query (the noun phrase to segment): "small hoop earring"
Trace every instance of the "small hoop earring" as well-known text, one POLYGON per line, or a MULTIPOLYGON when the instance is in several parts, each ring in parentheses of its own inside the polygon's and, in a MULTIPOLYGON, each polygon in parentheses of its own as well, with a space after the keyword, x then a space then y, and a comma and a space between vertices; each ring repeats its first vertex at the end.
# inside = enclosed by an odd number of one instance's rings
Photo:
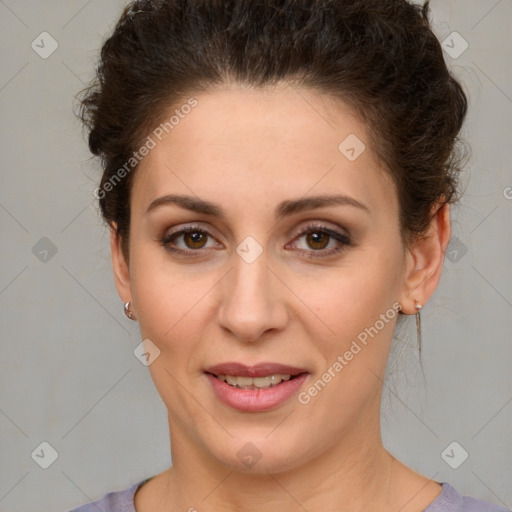
POLYGON ((423 306, 418 302, 416 300, 415 308, 417 311, 415 315, 416 317, 417 337, 418 339, 419 349, 420 355, 421 353, 421 346, 422 342, 421 331, 421 320, 420 311, 423 306))
POLYGON ((129 301, 124 304, 124 312, 127 317, 131 320, 135 321, 136 319, 136 318, 134 314, 130 309, 130 301, 129 301))

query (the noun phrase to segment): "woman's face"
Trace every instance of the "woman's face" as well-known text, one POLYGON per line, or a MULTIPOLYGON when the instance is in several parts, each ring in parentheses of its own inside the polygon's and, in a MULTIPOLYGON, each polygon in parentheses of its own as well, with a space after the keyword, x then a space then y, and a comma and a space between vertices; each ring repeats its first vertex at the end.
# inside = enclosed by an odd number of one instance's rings
MULTIPOLYGON (((374 439, 378 431, 380 392, 399 302, 406 296, 407 253, 400 239, 398 202, 394 184, 375 158, 365 126, 342 104, 313 91, 283 86, 267 91, 228 86, 196 96, 197 104, 161 141, 153 134, 156 145, 141 163, 134 177, 131 201, 130 263, 125 282, 117 281, 122 300, 130 300, 144 339, 150 340, 161 352, 148 369, 168 410, 173 446, 185 446, 210 463, 221 462, 243 471, 282 471, 296 467, 331 449, 334 454, 342 441, 354 449, 362 439, 374 439), (205 372, 215 366, 234 362, 249 367, 263 363, 287 365, 306 373, 266 390, 238 390, 205 372), (187 202, 174 203, 169 196, 187 196, 187 202), (336 197, 337 201, 321 203, 325 197, 336 197), (208 211, 201 202, 216 207, 208 211)), ((237 374, 236 368, 216 372, 237 374)), ((280 373, 270 367, 262 373, 280 373)))

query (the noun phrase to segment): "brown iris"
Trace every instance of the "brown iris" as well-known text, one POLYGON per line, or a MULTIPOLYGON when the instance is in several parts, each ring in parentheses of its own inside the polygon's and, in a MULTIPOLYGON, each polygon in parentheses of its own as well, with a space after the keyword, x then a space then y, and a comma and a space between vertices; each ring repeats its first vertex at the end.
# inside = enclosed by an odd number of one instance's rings
POLYGON ((200 249, 204 246, 207 238, 207 235, 198 231, 193 231, 182 234, 186 245, 190 248, 200 249), (190 244, 188 243, 189 239, 191 242, 190 244))
POLYGON ((324 249, 328 244, 329 239, 329 235, 319 232, 311 232, 306 235, 307 242, 309 246, 315 249, 324 249), (320 246, 316 245, 320 243, 320 246))

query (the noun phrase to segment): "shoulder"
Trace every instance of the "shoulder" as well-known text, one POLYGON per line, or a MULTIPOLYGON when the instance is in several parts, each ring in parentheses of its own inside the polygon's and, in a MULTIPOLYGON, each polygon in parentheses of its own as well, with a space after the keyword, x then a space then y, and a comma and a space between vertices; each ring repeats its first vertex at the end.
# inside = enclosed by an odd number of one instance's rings
POLYGON ((68 512, 136 512, 134 505, 134 496, 137 489, 140 486, 147 480, 143 480, 134 484, 128 488, 123 490, 109 492, 101 499, 81 506, 68 512))
POLYGON ((442 482, 442 493, 422 512, 510 512, 509 510, 500 506, 481 501, 468 496, 462 496, 456 489, 446 482, 442 482))

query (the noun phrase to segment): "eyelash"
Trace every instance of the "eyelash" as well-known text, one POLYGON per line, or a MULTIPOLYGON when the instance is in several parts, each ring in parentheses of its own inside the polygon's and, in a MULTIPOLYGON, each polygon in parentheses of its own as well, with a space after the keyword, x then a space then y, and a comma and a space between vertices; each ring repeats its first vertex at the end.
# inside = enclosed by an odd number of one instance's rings
MULTIPOLYGON (((295 240, 299 239, 308 234, 315 233, 321 233, 329 236, 329 243, 333 238, 341 244, 336 247, 327 251, 323 249, 317 250, 302 250, 308 257, 315 258, 319 258, 328 257, 338 253, 346 249, 346 247, 352 245, 350 236, 333 230, 326 226, 318 224, 309 224, 300 231, 294 239, 295 240)), ((170 243, 177 238, 185 234, 194 233, 199 233, 212 236, 207 230, 199 226, 192 225, 172 233, 168 234, 161 239, 161 243, 168 251, 182 255, 190 255, 201 251, 201 249, 196 250, 192 249, 186 251, 171 246, 170 243)))

